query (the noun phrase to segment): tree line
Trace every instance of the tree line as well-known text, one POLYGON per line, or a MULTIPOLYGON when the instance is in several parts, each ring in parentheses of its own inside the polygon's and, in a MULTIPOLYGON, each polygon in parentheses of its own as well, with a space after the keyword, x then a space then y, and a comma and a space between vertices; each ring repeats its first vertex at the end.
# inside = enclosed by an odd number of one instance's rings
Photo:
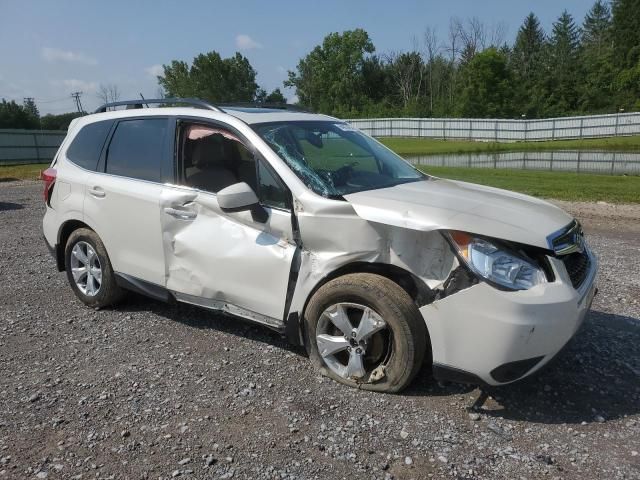
MULTIPOLYGON (((378 53, 366 30, 358 29, 327 35, 322 42, 300 60, 283 85, 294 89, 300 106, 343 118, 404 117, 537 118, 640 110, 640 0, 596 0, 580 24, 565 9, 546 33, 535 13, 530 13, 523 21, 512 44, 505 42, 505 24, 488 26, 476 18, 450 20, 445 38, 439 38, 434 28, 428 26, 407 51, 378 53)), ((223 59, 216 50, 196 56, 190 64, 179 59, 163 66, 163 73, 157 77, 161 95, 169 97, 196 97, 215 103, 246 102, 269 103, 285 103, 286 99, 279 87, 268 93, 256 83, 257 72, 241 53, 223 59)), ((0 104, 0 128, 29 128, 66 129, 71 120, 82 113, 40 116, 34 101, 28 100, 23 105, 3 100, 0 104)), ((119 100, 120 93, 116 85, 101 86, 97 96, 105 102, 119 100)))
POLYGON ((611 4, 597 0, 579 26, 569 12, 565 11, 555 21, 550 32, 545 32, 535 14, 531 13, 526 17, 511 45, 504 42, 504 25, 489 27, 475 18, 464 21, 454 18, 450 21, 446 40, 439 39, 433 28, 428 28, 409 51, 378 54, 367 32, 361 29, 331 34, 300 61, 285 83, 294 88, 301 104, 315 110, 342 117, 416 116, 423 117, 534 118, 640 110, 640 0, 614 0, 611 4))

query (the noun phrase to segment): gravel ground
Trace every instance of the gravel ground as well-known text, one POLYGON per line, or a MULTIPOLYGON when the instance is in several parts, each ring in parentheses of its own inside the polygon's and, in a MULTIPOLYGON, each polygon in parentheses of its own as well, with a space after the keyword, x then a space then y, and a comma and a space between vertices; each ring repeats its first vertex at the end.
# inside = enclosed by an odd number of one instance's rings
POLYGON ((170 306, 134 295, 115 310, 92 311, 81 305, 67 285, 65 274, 57 273, 41 237, 41 186, 35 182, 0 183, 0 478, 480 478, 531 479, 640 478, 640 234, 637 230, 640 207, 563 203, 564 207, 584 218, 590 241, 601 260, 600 291, 584 327, 556 362, 539 376, 488 392, 491 396, 478 413, 468 411, 480 390, 454 384, 438 385, 425 373, 402 395, 385 395, 348 389, 319 376, 302 353, 266 329, 184 305, 170 306), (626 213, 612 216, 614 208, 626 213))

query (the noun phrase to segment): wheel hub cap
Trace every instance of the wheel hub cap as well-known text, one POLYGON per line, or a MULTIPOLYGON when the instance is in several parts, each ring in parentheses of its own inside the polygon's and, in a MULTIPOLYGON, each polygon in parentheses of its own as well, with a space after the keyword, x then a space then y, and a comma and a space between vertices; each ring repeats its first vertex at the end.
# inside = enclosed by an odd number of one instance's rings
MULTIPOLYGON (((379 337, 388 329, 386 322, 372 309, 363 305, 343 302, 330 306, 322 313, 318 322, 316 340, 318 350, 328 368, 341 377, 351 379, 361 379, 381 365, 380 358, 371 358, 369 348, 374 338, 379 337)), ((389 343, 388 336, 385 341, 387 348, 389 343)))
POLYGON ((92 246, 88 243, 84 241, 79 241, 73 246, 71 254, 71 272, 77 287, 83 294, 91 297, 97 295, 100 289, 102 280, 102 271, 100 262, 97 254, 92 246))

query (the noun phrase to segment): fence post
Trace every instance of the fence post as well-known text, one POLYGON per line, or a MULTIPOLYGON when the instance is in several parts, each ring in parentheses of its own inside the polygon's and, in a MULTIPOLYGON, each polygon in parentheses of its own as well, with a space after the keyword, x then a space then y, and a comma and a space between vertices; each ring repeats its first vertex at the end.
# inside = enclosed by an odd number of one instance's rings
POLYGON ((620 112, 616 113, 616 118, 615 125, 614 136, 617 136, 618 134, 619 117, 619 113, 620 112))
POLYGON ((498 120, 495 121, 494 130, 495 142, 498 142, 498 120))
POLYGON ((391 119, 389 120, 390 130, 390 136, 393 137, 393 119, 391 119))
POLYGON ((34 130, 33 136, 35 149, 36 151, 36 155, 37 163, 40 163, 40 150, 39 145, 37 139, 37 132, 36 134, 34 130))
POLYGON ((554 118, 552 121, 552 140, 555 140, 555 127, 556 121, 554 118))
POLYGON ((443 140, 446 140, 446 119, 443 119, 442 122, 443 122, 442 124, 443 140))
POLYGON ((581 153, 580 149, 579 151, 578 149, 577 167, 577 173, 580 173, 581 154, 581 153))
POLYGON ((526 143, 527 139, 528 127, 529 122, 528 120, 524 120, 524 140, 526 143))
POLYGON ((583 125, 584 119, 585 118, 581 117, 580 121, 579 138, 582 139, 583 137, 583 125))
POLYGON ((470 119, 469 122, 469 137, 468 135, 469 140, 472 140, 473 138, 473 120, 470 119))

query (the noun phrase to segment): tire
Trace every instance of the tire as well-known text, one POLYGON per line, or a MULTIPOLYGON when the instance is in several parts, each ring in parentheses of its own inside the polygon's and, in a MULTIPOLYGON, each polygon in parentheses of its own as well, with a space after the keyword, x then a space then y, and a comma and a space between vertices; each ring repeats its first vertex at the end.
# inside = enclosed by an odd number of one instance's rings
POLYGON ((425 323, 418 309, 408 294, 396 283, 382 276, 366 273, 345 275, 330 281, 317 290, 309 302, 305 314, 306 347, 312 362, 325 375, 348 386, 369 390, 390 393, 399 392, 408 386, 421 369, 428 348, 428 336, 425 323), (361 349, 361 369, 358 361, 354 362, 358 375, 349 375, 352 356, 362 343, 357 342, 365 314, 379 331, 370 335, 361 349), (341 336, 349 326, 353 326, 347 354, 343 350, 333 355, 326 354, 334 348, 343 348, 348 335, 341 336), (346 312, 350 324, 338 329, 334 319, 342 315, 339 311, 346 312), (372 352, 386 342, 381 354, 372 352), (381 327, 380 318, 386 326, 381 327), (325 357, 320 354, 321 347, 325 357))
POLYGON ((97 234, 92 230, 85 228, 81 228, 72 232, 67 241, 65 248, 65 268, 70 285, 76 296, 87 306, 98 309, 113 305, 124 299, 125 291, 117 285, 114 273, 104 245, 97 234), (91 268, 86 267, 87 263, 81 259, 83 252, 91 268), (77 273, 91 271, 91 277, 86 273, 77 273), (98 283, 98 268, 100 272, 100 280, 98 283))

